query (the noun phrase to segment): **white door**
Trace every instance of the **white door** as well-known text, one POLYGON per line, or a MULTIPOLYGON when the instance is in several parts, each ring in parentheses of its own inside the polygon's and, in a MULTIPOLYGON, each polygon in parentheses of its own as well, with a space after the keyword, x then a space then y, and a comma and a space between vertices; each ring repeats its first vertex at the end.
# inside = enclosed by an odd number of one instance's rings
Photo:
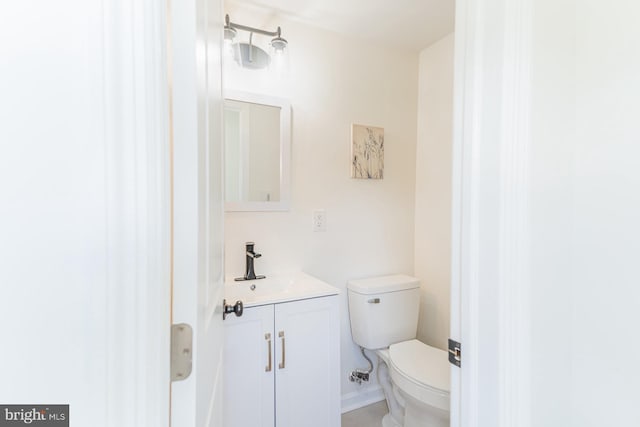
POLYGON ((500 1, 458 0, 456 87, 456 206, 452 324, 460 326, 451 333, 462 340, 462 369, 454 370, 452 426, 640 426, 638 399, 640 344, 636 338, 640 317, 640 271, 637 267, 640 248, 640 191, 638 120, 640 116, 640 56, 640 30, 636 23, 640 10, 638 2, 523 0, 500 1))
POLYGON ((0 259, 0 333, 3 342, 0 357, 0 403, 30 405, 69 404, 71 426, 167 426, 169 391, 167 351, 168 341, 170 276, 167 267, 169 258, 167 186, 165 164, 168 157, 168 140, 162 130, 166 122, 166 85, 163 52, 164 38, 157 32, 164 16, 164 5, 150 2, 130 8, 130 1, 66 0, 58 2, 38 1, 0 3, 0 259), (137 48, 147 53, 138 56, 137 48))
POLYGON ((196 0, 192 1, 172 1, 170 15, 171 23, 170 48, 172 112, 173 170, 173 303, 172 320, 174 324, 185 323, 191 326, 193 333, 192 374, 184 380, 173 382, 171 390, 171 426, 176 427, 220 427, 222 423, 222 350, 223 346, 222 305, 224 288, 223 271, 223 236, 222 139, 221 53, 222 37, 222 5, 220 0, 196 0))
MULTIPOLYGON (((40 1, 35 5, 3 3, 0 9, 0 54, 1 67, 0 132, 0 326, 4 349, 0 358, 0 401, 4 404, 69 404, 74 414, 73 423, 92 424, 98 413, 97 425, 106 426, 107 402, 103 393, 97 396, 87 390, 107 391, 107 367, 104 360, 108 328, 107 230, 105 180, 107 166, 104 158, 105 142, 97 126, 102 122, 100 100, 88 94, 103 89, 96 76, 86 72, 92 61, 100 59, 102 51, 85 57, 85 44, 74 41, 74 37, 85 32, 87 23, 97 18, 94 12, 97 3, 77 1, 55 6, 40 1), (57 22, 49 22, 43 17, 61 15, 57 22), (32 6, 40 10, 37 15, 32 12, 32 6), (66 32, 56 31, 58 26, 64 27, 66 32)), ((87 32, 87 44, 101 39, 96 32, 87 32)))
MULTIPOLYGON (((224 386, 224 427, 273 427, 275 423, 275 374, 276 367, 274 350, 277 339, 274 334, 274 305, 246 308, 240 318, 231 313, 224 322, 224 357, 225 363, 224 386)), ((236 302, 230 301, 230 305, 236 302)))
POLYGON ((533 98, 531 127, 532 201, 531 215, 532 253, 531 319, 533 347, 531 393, 535 398, 532 425, 547 425, 552 419, 571 426, 592 427, 605 425, 640 426, 640 413, 638 409, 640 378, 640 342, 637 338, 640 321, 640 271, 637 264, 640 251, 640 169, 638 162, 640 155, 639 118, 640 28, 636 23, 640 13, 640 3, 631 1, 603 2, 589 0, 569 2, 533 1, 533 98), (561 360, 553 349, 564 348, 561 360))

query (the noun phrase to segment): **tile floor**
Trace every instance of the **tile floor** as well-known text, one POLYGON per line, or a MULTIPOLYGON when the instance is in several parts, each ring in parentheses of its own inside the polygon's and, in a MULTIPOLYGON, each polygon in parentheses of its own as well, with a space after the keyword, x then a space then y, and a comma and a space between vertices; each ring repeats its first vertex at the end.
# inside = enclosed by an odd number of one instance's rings
POLYGON ((365 407, 349 412, 342 414, 341 421, 341 427, 381 427, 381 422, 382 418, 388 411, 386 401, 381 401, 365 407))

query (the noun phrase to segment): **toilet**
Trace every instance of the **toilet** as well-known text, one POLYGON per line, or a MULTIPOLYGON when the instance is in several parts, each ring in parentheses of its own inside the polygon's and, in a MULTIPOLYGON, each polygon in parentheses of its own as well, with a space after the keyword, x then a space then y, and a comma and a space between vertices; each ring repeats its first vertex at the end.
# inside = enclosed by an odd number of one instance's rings
POLYGON ((419 310, 420 292, 418 279, 405 275, 390 275, 349 281, 347 286, 350 321, 353 340, 359 346, 375 352, 378 357, 378 379, 383 389, 389 410, 382 421, 382 427, 449 427, 449 409, 450 371, 447 352, 427 345, 416 339, 419 310))

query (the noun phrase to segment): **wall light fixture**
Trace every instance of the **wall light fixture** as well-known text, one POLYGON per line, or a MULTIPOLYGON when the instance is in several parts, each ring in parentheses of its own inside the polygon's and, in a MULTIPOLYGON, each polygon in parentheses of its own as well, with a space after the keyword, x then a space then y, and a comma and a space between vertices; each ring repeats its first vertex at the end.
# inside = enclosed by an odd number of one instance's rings
POLYGON ((253 69, 262 69, 268 67, 271 62, 272 56, 281 56, 285 51, 288 45, 287 40, 282 37, 280 27, 275 31, 268 31, 231 22, 228 13, 225 17, 224 35, 225 50, 229 55, 233 56, 234 60, 243 67, 253 69), (253 44, 253 33, 273 37, 269 43, 272 54, 271 55, 261 48, 253 44), (238 30, 249 32, 249 43, 243 42, 234 43, 234 40, 238 33, 238 30))

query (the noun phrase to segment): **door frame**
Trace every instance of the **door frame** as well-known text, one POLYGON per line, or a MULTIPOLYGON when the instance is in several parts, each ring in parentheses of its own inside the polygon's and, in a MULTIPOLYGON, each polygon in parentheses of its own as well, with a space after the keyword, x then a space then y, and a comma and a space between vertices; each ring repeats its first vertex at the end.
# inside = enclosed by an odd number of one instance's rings
POLYGON ((102 45, 94 47, 102 50, 102 63, 96 65, 103 77, 103 129, 105 144, 107 211, 107 293, 105 297, 108 313, 107 351, 105 355, 108 373, 108 387, 106 393, 108 425, 127 426, 151 425, 165 427, 169 425, 170 356, 171 246, 169 127, 166 44, 167 6, 164 2, 145 1, 133 4, 127 0, 113 0, 102 4, 102 45))
POLYGON ((451 427, 502 426, 528 427, 530 423, 530 325, 528 251, 529 234, 528 211, 530 193, 528 160, 531 85, 530 67, 532 56, 532 0, 456 0, 452 226, 451 338, 462 343, 462 368, 452 367, 451 400, 451 427))
MULTIPOLYGON (((177 78, 182 86, 180 107, 187 105, 187 111, 181 111, 179 142, 199 140, 197 121, 209 120, 201 114, 215 114, 207 109, 197 110, 194 100, 201 103, 207 100, 196 95, 196 78, 207 72, 207 64, 198 63, 198 74, 193 67, 196 54, 201 58, 207 55, 220 57, 222 34, 220 29, 220 46, 210 46, 205 54, 194 33, 203 29, 206 13, 220 15, 216 27, 222 28, 221 1, 158 2, 147 0, 133 4, 128 0, 113 0, 103 4, 101 40, 96 41, 96 49, 102 49, 102 59, 94 71, 105 79, 102 93, 96 95, 104 98, 103 125, 105 140, 107 209, 106 213, 108 249, 107 283, 108 333, 105 360, 108 372, 108 385, 105 395, 107 403, 107 424, 128 427, 147 425, 170 427, 172 416, 180 420, 179 426, 215 423, 219 414, 209 411, 207 420, 196 419, 196 400, 184 393, 179 398, 171 398, 170 360, 174 265, 173 156, 174 149, 172 107, 176 102, 172 90, 177 78), (180 400, 179 413, 172 413, 172 399, 174 406, 180 400), (180 31, 171 31, 176 24, 180 31)), ((207 161, 211 152, 197 152, 196 166, 207 161)), ((203 296, 191 294, 187 298, 194 309, 203 296)), ((207 267, 197 259, 195 275, 200 277, 207 267)), ((217 304, 208 317, 218 317, 221 307, 217 304)), ((207 300, 218 300, 222 289, 217 289, 217 294, 205 296, 207 300)), ((202 383, 210 379, 199 376, 188 380, 202 383)), ((191 155, 192 144, 179 152, 191 155)), ((191 321, 181 311, 179 321, 191 321)), ((190 203, 187 209, 195 211, 200 207, 190 203)), ((186 259, 192 254, 183 253, 178 255, 186 259)), ((209 179, 220 171, 215 171, 204 178, 209 179)))
MULTIPOLYGON (((499 426, 529 426, 530 417, 529 305, 528 300, 528 163, 532 0, 456 0, 456 26, 454 103, 451 337, 463 343, 462 369, 452 368, 451 426, 484 426, 480 413, 481 393, 490 396, 489 411, 499 426), (480 376, 486 356, 498 359, 497 368, 488 379, 480 376), (498 181, 487 181, 483 167, 492 159, 499 168, 498 181), (498 316, 485 329, 484 313, 497 308, 498 316), (497 71, 502 77, 498 87, 485 77, 497 71), (497 213, 497 223, 485 220, 497 213), (489 296, 493 307, 483 303, 489 296)), ((110 312, 107 361, 110 374, 108 395, 110 424, 137 426, 140 419, 157 426, 169 426, 169 364, 171 284, 170 257, 170 183, 167 68, 167 3, 145 2, 132 6, 125 0, 116 0, 104 4, 104 52, 105 102, 104 121, 109 177, 107 181, 108 200, 109 282, 107 301, 110 312), (134 278, 129 272, 131 261, 138 267, 134 278)))
POLYGON ((183 380, 171 382, 171 419, 174 426, 219 426, 222 422, 222 358, 223 338, 222 317, 224 290, 223 235, 224 215, 222 159, 222 76, 223 17, 221 0, 169 1, 170 24, 167 49, 169 60, 171 100, 172 176, 172 247, 173 255, 172 320, 173 324, 186 323, 192 327, 191 374, 183 380))

